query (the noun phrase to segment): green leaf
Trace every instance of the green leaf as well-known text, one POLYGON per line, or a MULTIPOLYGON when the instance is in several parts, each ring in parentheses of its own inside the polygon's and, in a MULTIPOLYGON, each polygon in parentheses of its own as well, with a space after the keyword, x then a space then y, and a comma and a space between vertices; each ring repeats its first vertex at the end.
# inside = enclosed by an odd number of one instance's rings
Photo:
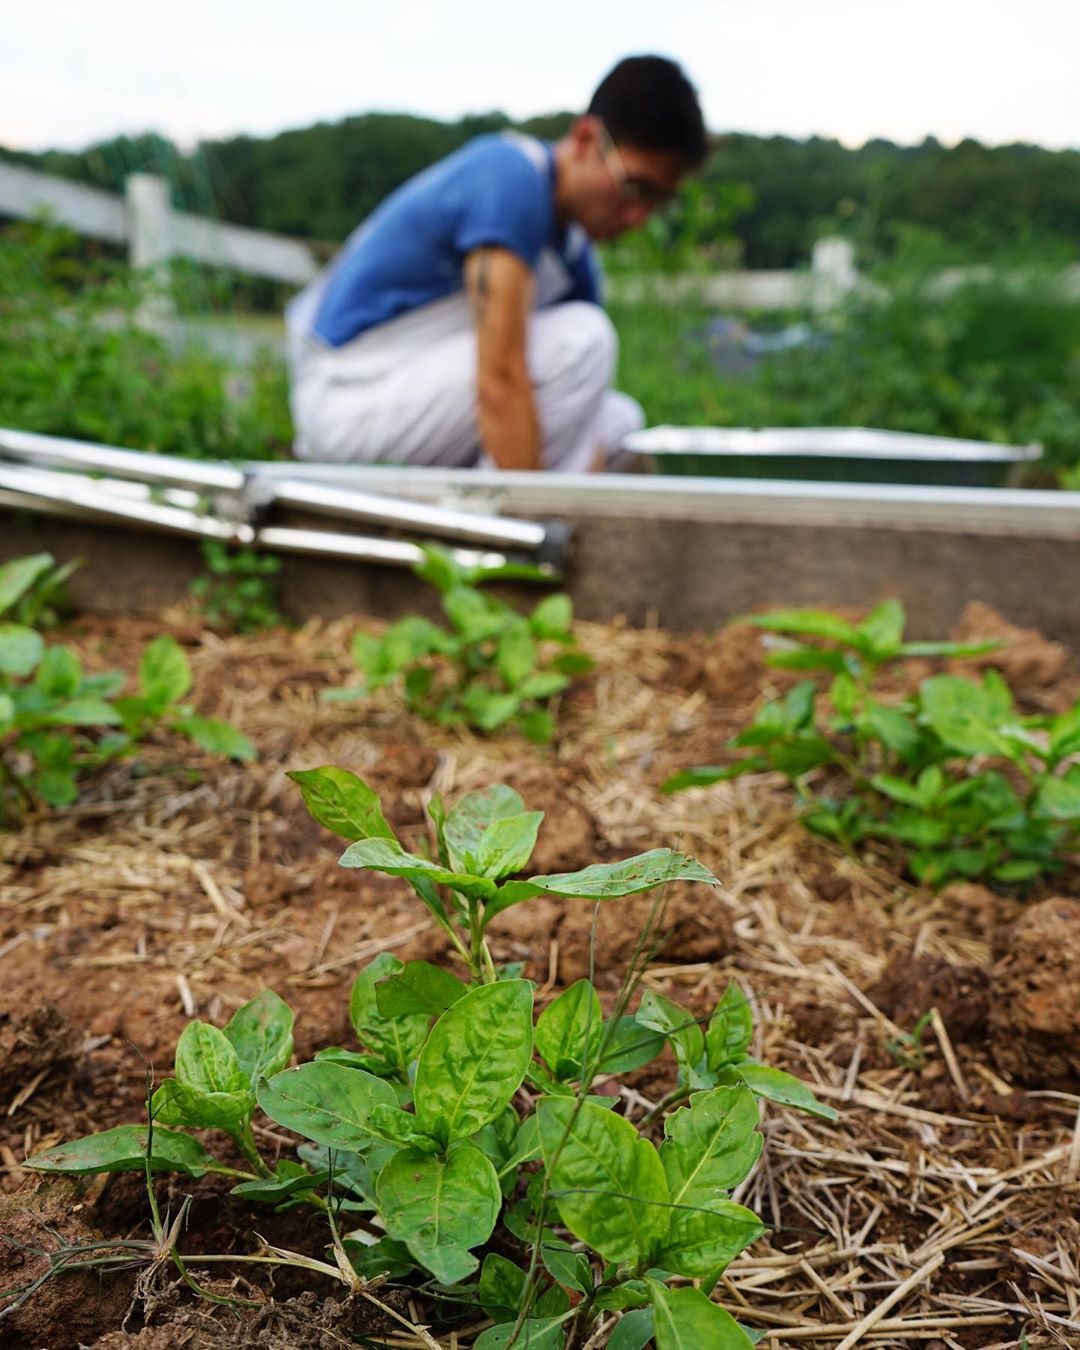
POLYGON ((556 593, 546 597, 537 604, 529 618, 529 623, 534 633, 540 638, 557 639, 566 635, 571 628, 573 616, 572 603, 570 596, 564 593, 556 593))
POLYGON ((535 668, 537 659, 537 646, 527 624, 523 619, 519 624, 515 624, 502 634, 499 640, 496 655, 496 660, 501 676, 510 690, 516 690, 535 668))
POLYGON ((410 1148, 397 1153, 382 1170, 377 1181, 378 1206, 390 1237, 405 1242, 412 1256, 443 1284, 453 1284, 468 1277, 480 1264, 469 1249, 488 1241, 503 1201, 494 1166, 474 1145, 465 1142, 452 1149, 444 1160, 410 1148))
POLYGON ((417 960, 403 965, 396 973, 380 979, 375 986, 375 995, 378 1012, 385 1017, 398 1017, 423 1013, 425 1017, 438 1016, 468 992, 468 986, 450 972, 425 961, 417 960))
POLYGON ((803 636, 812 636, 834 641, 859 649, 862 645, 862 636, 856 627, 832 613, 811 609, 776 610, 763 615, 740 616, 732 620, 731 624, 744 623, 770 631, 803 636))
MULTIPOLYGON (((526 1318, 512 1346, 525 1350, 561 1350, 565 1339, 562 1325, 566 1319, 562 1316, 547 1318, 526 1318)), ((503 1350, 510 1344, 516 1325, 516 1319, 487 1328, 473 1343, 473 1350, 503 1350)))
POLYGON ((613 1026, 610 1022, 605 1024, 603 1051, 596 1067, 597 1073, 616 1075, 625 1074, 650 1062, 660 1054, 666 1043, 666 1038, 663 1034, 641 1026, 633 1016, 625 1016, 618 1019, 613 1026))
POLYGON ((707 1346, 711 1350, 752 1350, 753 1342, 731 1315, 713 1303, 698 1289, 685 1287, 669 1289, 651 1278, 648 1282, 652 1294, 656 1350, 701 1350, 707 1346))
POLYGON ((870 701, 858 719, 857 724, 860 734, 876 737, 889 749, 902 758, 909 756, 919 747, 919 732, 913 720, 897 708, 870 701))
POLYGON ((838 1120, 838 1114, 834 1109, 818 1101, 809 1087, 796 1077, 780 1070, 751 1062, 746 1061, 732 1067, 727 1073, 733 1073, 750 1087, 755 1095, 785 1105, 793 1106, 810 1114, 828 1120, 838 1120))
POLYGON ((544 817, 544 812, 528 812, 495 820, 484 832, 477 846, 475 868, 480 875, 499 880, 526 867, 534 848, 539 827, 544 817))
POLYGON ((174 1079, 166 1079, 153 1094, 150 1105, 153 1118, 163 1124, 222 1130, 235 1136, 242 1131, 245 1120, 250 1117, 253 1103, 251 1095, 245 1088, 232 1091, 211 1091, 189 1086, 174 1079))
POLYGON ((765 657, 765 664, 771 667, 801 671, 826 670, 836 674, 843 672, 850 672, 852 658, 836 650, 817 646, 790 644, 768 652, 765 657))
POLYGON ((920 699, 923 716, 936 734, 950 749, 966 755, 986 753, 1015 758, 1017 753, 998 730, 1001 714, 994 691, 961 677, 942 675, 926 679, 920 687, 920 699))
POLYGON ((513 881, 504 883, 486 907, 485 920, 512 905, 541 894, 597 900, 618 898, 647 891, 675 881, 694 881, 716 886, 719 882, 703 865, 683 854, 669 849, 656 849, 619 862, 591 865, 577 872, 532 877, 529 881, 513 881))
POLYGON ((13 559, 0 566, 0 614, 5 613, 15 605, 53 565, 54 561, 53 555, 44 552, 13 559))
POLYGON ((670 1041, 680 1068, 688 1075, 694 1074, 704 1057, 705 1047, 704 1035, 693 1014, 665 996, 648 988, 643 995, 635 1018, 639 1024, 664 1034, 670 1041))
POLYGON ((49 711, 45 719, 51 725, 78 726, 116 726, 121 724, 123 719, 118 711, 104 699, 90 695, 82 695, 63 702, 49 711))
POLYGON ((365 1243, 347 1238, 343 1241, 344 1249, 356 1273, 368 1279, 384 1276, 393 1281, 404 1279, 416 1269, 416 1263, 403 1243, 384 1237, 373 1243, 365 1243))
POLYGON ((1036 813, 1057 820, 1069 821, 1080 819, 1080 774, 1071 769, 1064 777, 1048 776, 1042 779, 1039 785, 1035 800, 1036 813))
POLYGON ((241 1071, 254 1089, 260 1078, 275 1074, 287 1066, 293 1052, 293 1014, 289 1006, 272 991, 265 989, 237 1010, 222 1032, 234 1048, 241 1071))
POLYGON ((906 613, 902 602, 896 598, 890 598, 879 605, 857 625, 857 631, 863 640, 862 649, 877 662, 897 654, 901 646, 906 619, 906 613))
POLYGON ((444 1144, 469 1136, 502 1113, 523 1080, 532 1057, 532 985, 523 979, 488 984, 471 990, 443 1014, 432 1029, 418 1061, 414 1089, 415 1110, 421 1128, 444 1144))
POLYGON ((443 608, 454 627, 465 641, 471 643, 482 642, 498 635, 510 617, 517 618, 516 614, 503 604, 467 585, 453 586, 443 597, 443 608))
POLYGON ((384 817, 378 797, 366 783, 349 771, 331 766, 323 766, 315 769, 288 772, 287 776, 299 785, 309 812, 317 822, 341 837, 351 841, 370 838, 396 839, 384 817))
POLYGON ((182 1085, 207 1093, 228 1093, 245 1091, 248 1086, 248 1078, 241 1068, 236 1050, 223 1032, 215 1026, 199 1021, 192 1021, 184 1029, 179 1039, 175 1054, 175 1075, 182 1085))
POLYGON ((516 712, 520 704, 520 696, 516 693, 503 693, 494 691, 480 684, 472 684, 464 691, 461 701, 462 710, 469 723, 483 731, 492 731, 504 725, 516 712))
POLYGON ((65 699, 71 698, 78 691, 82 678, 82 668, 78 659, 70 649, 62 645, 54 645, 46 650, 38 667, 35 678, 39 688, 50 697, 65 699))
POLYGON ((606 1310, 619 1311, 630 1308, 640 1308, 650 1302, 650 1294, 647 1286, 643 1280, 634 1278, 599 1292, 595 1300, 595 1306, 606 1310))
POLYGON ((538 1101, 537 1112, 549 1187, 563 1223, 580 1240, 588 1244, 609 1262, 642 1259, 667 1228, 669 1217, 667 1184, 657 1150, 626 1119, 587 1102, 579 1106, 571 1099, 547 1097, 538 1101))
POLYGON ((659 1148, 672 1203, 709 1207, 721 1193, 732 1189, 742 1181, 761 1153, 762 1137, 758 1130, 759 1111, 751 1090, 742 1084, 737 1087, 720 1087, 692 1095, 690 1106, 673 1111, 665 1121, 665 1140, 659 1148))
POLYGON ((552 669, 548 669, 531 674, 518 688, 517 692, 522 701, 533 699, 538 700, 546 700, 567 687, 570 681, 569 676, 552 669))
POLYGON ((299 1192, 318 1190, 328 1182, 330 1175, 328 1170, 312 1172, 302 1165, 283 1159, 278 1165, 275 1177, 262 1180, 242 1182, 232 1188, 230 1193, 247 1200, 277 1205, 299 1192))
POLYGON ((829 696, 834 708, 841 717, 849 718, 854 714, 858 704, 859 698, 858 688, 852 676, 844 670, 836 675, 830 687, 829 696))
POLYGON ((28 676, 35 670, 45 651, 44 639, 33 629, 21 624, 5 621, 0 623, 0 674, 21 677, 28 676))
MULTIPOLYGON (((575 1251, 566 1243, 555 1237, 541 1241, 541 1257, 545 1267, 556 1282, 564 1288, 583 1294, 589 1293, 593 1288, 593 1275, 589 1259, 584 1253, 575 1251)), ((527 1119, 536 1123, 535 1115, 527 1119)))
POLYGON ((396 840, 380 838, 364 838, 351 845, 340 858, 341 866, 365 868, 405 878, 415 885, 430 883, 447 885, 472 898, 486 900, 496 894, 496 882, 467 873, 453 872, 430 860, 406 852, 396 840))
POLYGON ((926 804, 925 795, 919 788, 896 776, 877 772, 870 780, 873 787, 891 799, 921 810, 926 804))
POLYGON ((1080 702, 1069 711, 1054 719, 1050 724, 1049 747, 1054 763, 1066 756, 1080 752, 1080 702))
POLYGON ((358 1069, 348 1068, 329 1061, 315 1061, 293 1069, 287 1069, 260 1083, 257 1095, 259 1106, 271 1119, 305 1137, 328 1147, 359 1151, 370 1144, 372 1136, 367 1124, 372 1108, 378 1104, 397 1105, 393 1088, 384 1080, 358 1069))
POLYGON ((628 1312, 621 1318, 608 1339, 607 1350, 643 1350, 653 1338, 654 1330, 654 1315, 652 1307, 647 1307, 628 1312))
MULTIPOLYGON (((107 1172, 140 1171, 145 1167, 149 1133, 146 1126, 122 1125, 100 1133, 86 1136, 34 1155, 23 1162, 25 1167, 42 1172, 78 1175, 107 1172)), ((178 1171, 196 1177, 212 1172, 227 1172, 231 1170, 210 1156, 198 1141, 187 1134, 155 1126, 152 1133, 151 1169, 155 1171, 178 1171)))
POLYGON ((518 713, 516 724, 522 735, 532 742, 538 744, 546 744, 554 738, 556 727, 553 716, 546 709, 534 707, 518 713))
POLYGON ((748 773, 765 771, 768 766, 760 756, 752 755, 723 766, 703 766, 681 771, 666 779, 661 786, 661 792, 669 794, 697 787, 706 787, 722 781, 729 781, 748 773))
POLYGON ((420 1129, 415 1115, 397 1106, 377 1105, 372 1109, 369 1119, 369 1128, 381 1138, 395 1144, 410 1147, 414 1147, 427 1154, 439 1151, 438 1143, 420 1129))
POLYGON ((139 667, 139 682, 142 693, 155 709, 160 710, 183 699, 192 686, 192 675, 188 660, 179 643, 170 634, 162 634, 148 643, 141 656, 139 667))
POLYGON ((558 1078, 575 1079, 581 1076, 585 1063, 595 1059, 603 1033, 603 1013, 595 989, 589 980, 581 978, 551 1002, 535 1023, 535 1049, 558 1078))
POLYGON ((477 1287, 477 1296, 486 1315, 497 1321, 508 1316, 515 1317, 521 1305, 521 1298, 526 1281, 526 1272, 512 1262, 497 1253, 489 1253, 484 1260, 477 1287))
POLYGON ((1003 642, 992 639, 981 641, 964 642, 944 641, 919 641, 904 643, 897 654, 906 658, 951 658, 964 659, 987 654, 1001 648, 1003 642))
POLYGON ((387 1017, 381 1010, 377 1002, 376 986, 379 981, 404 969, 404 963, 390 952, 382 952, 356 978, 350 994, 350 1019, 357 1036, 362 1042, 385 1056, 404 1076, 419 1053, 428 1032, 429 1017, 427 1013, 387 1017))
POLYGON ((32 778, 33 789, 49 806, 60 807, 72 804, 78 798, 78 785, 74 771, 68 768, 50 767, 35 773, 32 778))
POLYGON ((673 1210, 670 1226, 664 1239, 653 1255, 654 1263, 664 1270, 691 1278, 705 1278, 720 1271, 746 1247, 765 1231, 765 1227, 752 1211, 727 1199, 711 1199, 706 1206, 673 1210))
POLYGON ((711 1069, 717 1070, 734 1060, 740 1059, 747 1054, 753 1035, 753 1016, 749 1001, 743 991, 736 982, 730 980, 711 1017, 705 1036, 707 1061, 711 1069))
POLYGON ((525 805, 518 793, 503 784, 495 784, 488 788, 467 793, 456 804, 446 817, 444 831, 450 862, 458 870, 471 871, 483 835, 497 821, 525 814, 525 805))
POLYGON ((187 737, 204 750, 241 761, 254 761, 257 757, 257 752, 251 740, 229 722, 217 719, 197 717, 175 719, 170 725, 172 730, 187 737))

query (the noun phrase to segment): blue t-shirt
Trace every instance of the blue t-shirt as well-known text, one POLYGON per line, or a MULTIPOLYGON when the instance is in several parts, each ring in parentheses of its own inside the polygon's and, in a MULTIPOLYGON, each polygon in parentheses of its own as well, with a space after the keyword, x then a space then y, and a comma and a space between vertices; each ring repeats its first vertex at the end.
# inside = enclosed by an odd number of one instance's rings
POLYGON ((481 246, 498 246, 514 252, 537 274, 536 307, 573 299, 600 303, 599 274, 593 252, 581 227, 560 228, 554 212, 554 163, 552 147, 527 136, 507 133, 480 137, 405 183, 388 197, 354 233, 330 266, 303 295, 303 325, 329 345, 337 348, 382 322, 463 289, 466 255, 481 246))

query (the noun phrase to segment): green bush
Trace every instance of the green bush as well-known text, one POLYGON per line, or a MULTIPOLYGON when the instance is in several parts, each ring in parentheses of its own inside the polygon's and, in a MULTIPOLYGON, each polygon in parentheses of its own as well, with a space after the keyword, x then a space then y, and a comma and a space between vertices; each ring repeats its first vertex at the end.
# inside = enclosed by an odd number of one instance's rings
POLYGON ((125 677, 119 671, 87 676, 74 652, 60 644, 47 645, 40 632, 25 619, 39 609, 34 596, 48 595, 58 576, 49 553, 18 558, 0 567, 0 820, 10 819, 31 804, 62 806, 75 802, 82 782, 107 764, 130 753, 159 727, 185 737, 207 750, 243 760, 256 755, 251 742, 227 722, 194 716, 191 707, 182 701, 193 683, 189 663, 177 641, 165 634, 148 643, 139 662, 139 693, 123 696, 125 677))
POLYGON ((148 1097, 149 1126, 125 1125, 36 1154, 26 1165, 42 1173, 77 1174, 130 1170, 157 1171, 231 1176, 235 1195, 282 1209, 309 1203, 327 1216, 326 1261, 268 1248, 270 1258, 327 1274, 361 1295, 386 1281, 409 1290, 442 1328, 475 1327, 479 1308, 493 1323, 469 1341, 475 1350, 494 1350, 511 1342, 553 1349, 583 1345, 612 1313, 624 1314, 612 1345, 749 1349, 752 1336, 707 1296, 728 1263, 765 1229, 756 1215, 730 1198, 762 1151, 757 1099, 769 1099, 830 1119, 836 1116, 798 1080, 751 1058, 752 1018, 746 997, 733 982, 703 1026, 689 1011, 650 990, 629 1013, 645 960, 630 973, 608 1018, 591 981, 580 979, 535 1016, 533 984, 494 963, 485 935, 489 922, 510 906, 546 896, 611 902, 679 880, 715 885, 715 878, 695 860, 665 849, 567 874, 516 879, 528 863, 542 817, 503 784, 467 794, 449 812, 434 798, 435 857, 407 853, 395 837, 371 788, 345 770, 328 767, 293 773, 316 820, 350 841, 341 864, 403 878, 452 941, 460 972, 384 953, 359 973, 350 994, 349 1017, 361 1050, 331 1047, 291 1069, 293 1013, 269 990, 239 1009, 224 1029, 193 1021, 177 1043, 174 1074, 148 1097), (609 1082, 649 1062, 669 1043, 678 1065, 677 1087, 637 1124, 619 1112, 609 1082), (259 1152, 251 1123, 256 1108, 306 1142, 271 1166, 259 1152), (212 1154, 188 1129, 222 1131, 245 1160, 239 1169, 212 1154), (673 1277, 702 1283, 700 1288, 671 1287, 673 1277))
MULTIPOLYGON (((872 273, 871 280, 884 288, 879 298, 859 298, 815 321, 824 343, 766 357, 754 371, 740 376, 718 374, 703 337, 711 313, 702 305, 667 306, 654 302, 614 304, 611 312, 621 339, 619 385, 643 403, 648 422, 727 426, 862 426, 1021 445, 1038 442, 1046 448, 1047 480, 1073 466, 1072 482, 1080 465, 1080 301, 1064 292, 1059 271, 1007 256, 947 292, 935 287, 934 279, 954 257, 914 242, 889 267, 872 273)), ((785 316, 762 316, 760 324, 779 325, 785 316)))
POLYGON ((751 772, 779 771, 797 788, 803 824, 855 851, 868 845, 887 854, 920 881, 937 887, 959 878, 982 878, 1005 884, 1025 884, 1057 871, 1080 844, 1080 703, 1060 716, 1020 716, 1003 676, 991 669, 980 681, 943 674, 924 679, 912 695, 888 697, 881 692, 881 673, 894 679, 907 660, 978 655, 998 645, 903 641, 905 614, 899 600, 888 600, 857 625, 825 611, 792 610, 735 620, 800 640, 786 643, 766 657, 770 665, 820 674, 760 708, 751 724, 729 742, 730 748, 749 752, 725 765, 697 768, 675 775, 663 785, 669 792, 729 779, 751 772))
POLYGON ((0 244, 0 425, 191 458, 268 459, 285 453, 291 441, 284 367, 279 358, 264 354, 239 378, 227 361, 190 345, 179 351, 138 324, 139 309, 153 296, 153 289, 128 269, 107 259, 88 260, 74 236, 62 229, 38 224, 7 229, 0 244))
POLYGON ((351 700, 400 681, 409 708, 442 725, 464 724, 488 732, 510 724, 530 739, 544 743, 556 733, 550 702, 578 675, 592 668, 591 658, 576 649, 570 598, 564 594, 549 595, 527 616, 479 587, 486 581, 518 575, 536 576, 535 568, 512 565, 466 567, 458 563, 447 550, 429 544, 415 573, 437 588, 450 628, 413 615, 391 626, 380 638, 361 631, 354 640, 353 655, 365 678, 363 686, 324 692, 325 701, 351 700))

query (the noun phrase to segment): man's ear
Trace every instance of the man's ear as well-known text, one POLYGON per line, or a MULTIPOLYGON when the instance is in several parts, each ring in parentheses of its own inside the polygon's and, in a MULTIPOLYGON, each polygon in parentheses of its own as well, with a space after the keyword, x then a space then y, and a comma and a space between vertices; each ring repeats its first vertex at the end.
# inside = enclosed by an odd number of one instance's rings
POLYGON ((591 115, 587 114, 579 117, 572 126, 568 135, 575 159, 581 159, 591 152, 597 137, 597 123, 598 119, 591 115))

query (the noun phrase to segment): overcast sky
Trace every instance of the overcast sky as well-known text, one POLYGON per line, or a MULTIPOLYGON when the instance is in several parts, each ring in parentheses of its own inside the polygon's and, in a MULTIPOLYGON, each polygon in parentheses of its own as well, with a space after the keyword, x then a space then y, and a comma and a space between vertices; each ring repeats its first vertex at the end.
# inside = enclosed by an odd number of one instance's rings
POLYGON ((516 116, 583 106, 599 77, 621 54, 654 50, 681 60, 700 90, 710 128, 803 136, 820 132, 856 145, 875 135, 911 144, 932 133, 948 143, 969 135, 990 143, 1019 140, 1080 148, 1080 0, 708 0, 544 0, 533 7, 513 0, 270 0, 241 5, 235 0, 11 0, 4 8, 0 61, 0 144, 15 148, 78 147, 120 133, 157 129, 189 148, 196 140, 245 132, 260 135, 371 110, 412 111, 445 118, 498 108, 516 116))

